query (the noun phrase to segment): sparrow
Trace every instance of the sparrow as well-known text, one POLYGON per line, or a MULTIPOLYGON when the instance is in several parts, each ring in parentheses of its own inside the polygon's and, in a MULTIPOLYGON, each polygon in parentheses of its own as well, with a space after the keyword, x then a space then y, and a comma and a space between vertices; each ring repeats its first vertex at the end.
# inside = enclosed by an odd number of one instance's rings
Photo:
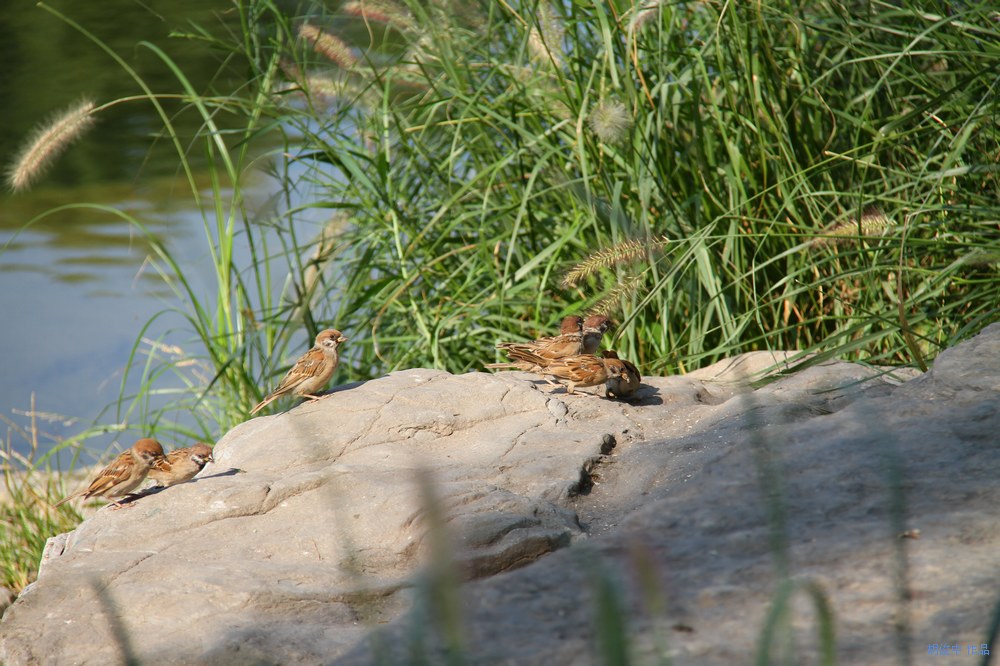
POLYGON ((251 416, 276 399, 289 393, 315 401, 323 398, 314 394, 323 389, 332 376, 339 362, 338 346, 349 339, 334 329, 325 329, 316 336, 314 346, 299 358, 275 389, 249 412, 251 416))
POLYGON ((619 358, 617 352, 613 350, 606 350, 602 353, 608 373, 608 378, 606 382, 606 397, 615 398, 622 398, 630 396, 639 388, 641 381, 641 376, 636 366, 627 360, 619 358))
POLYGON ((600 315, 590 315, 583 322, 582 334, 583 340, 582 351, 579 353, 588 354, 597 354, 600 347, 601 339, 610 326, 610 321, 606 316, 600 315))
POLYGON ((532 353, 542 359, 543 365, 538 365, 521 361, 488 364, 484 367, 492 369, 511 368, 529 371, 534 371, 536 367, 544 367, 544 362, 565 356, 583 353, 583 328, 584 320, 578 316, 572 315, 564 318, 561 323, 560 332, 557 336, 545 337, 529 342, 500 342, 496 347, 506 352, 509 358, 513 359, 512 352, 516 351, 532 353))
POLYGON ((549 360, 545 360, 530 352, 519 350, 512 350, 511 357, 516 360, 529 364, 536 368, 531 371, 537 374, 548 375, 560 380, 566 386, 567 394, 573 394, 576 386, 583 387, 596 386, 606 382, 609 375, 604 359, 591 354, 580 354, 549 360))
POLYGON ((203 443, 198 443, 191 447, 176 449, 172 451, 163 458, 154 463, 148 474, 149 478, 157 482, 158 487, 167 487, 188 481, 200 472, 208 462, 214 462, 211 447, 203 443))
MULTIPOLYGON (((124 451, 110 464, 98 473, 87 488, 70 495, 56 503, 55 508, 81 495, 85 499, 102 496, 108 498, 122 497, 128 494, 142 483, 151 467, 164 457, 162 446, 154 439, 144 438, 137 441, 131 448, 124 451)), ((111 505, 121 508, 120 500, 113 500, 111 505)))

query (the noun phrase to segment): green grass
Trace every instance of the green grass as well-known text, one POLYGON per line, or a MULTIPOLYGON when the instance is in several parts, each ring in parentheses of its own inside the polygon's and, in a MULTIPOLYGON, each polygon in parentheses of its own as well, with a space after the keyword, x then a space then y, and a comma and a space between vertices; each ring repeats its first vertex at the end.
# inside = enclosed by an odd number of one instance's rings
POLYGON ((300 20, 271 10, 257 32, 270 35, 271 48, 250 54, 263 77, 286 80, 277 113, 290 160, 313 166, 307 177, 325 192, 308 206, 338 210, 347 220, 326 289, 343 329, 367 333, 350 346, 352 379, 388 369, 422 365, 461 371, 481 367, 496 340, 551 330, 566 312, 601 308, 621 322, 615 344, 650 374, 690 369, 739 352, 757 349, 797 349, 861 361, 925 367, 940 351, 996 320, 998 248, 996 88, 1000 64, 989 3, 973 4, 948 17, 934 17, 914 6, 866 5, 866 12, 845 10, 839 3, 663 3, 639 24, 628 2, 550 6, 542 24, 534 3, 463 5, 465 12, 412 2, 399 29, 360 31, 347 11, 308 19, 357 48, 358 61, 346 69, 293 40, 300 20), (590 275, 567 286, 562 278, 597 252, 590 275), (266 68, 276 51, 286 59, 280 74, 266 68))
MULTIPOLYGON (((170 111, 116 53, 107 52, 143 93, 127 102, 154 104, 202 217, 216 288, 202 294, 141 220, 124 219, 148 237, 156 265, 177 303, 138 332, 129 367, 143 379, 137 395, 121 394, 114 422, 143 435, 212 441, 238 423, 298 353, 292 336, 334 325, 350 337, 334 382, 365 379, 402 367, 435 367, 461 373, 495 360, 494 343, 553 331, 564 314, 601 310, 618 321, 612 345, 647 374, 680 373, 747 350, 799 349, 806 364, 833 358, 927 368, 939 352, 998 320, 1000 249, 1000 28, 991 2, 970 2, 937 14, 928 3, 670 2, 381 2, 387 16, 360 16, 349 3, 331 3, 329 12, 290 16, 267 0, 238 3, 243 34, 218 37, 196 29, 182 37, 208 41, 249 73, 237 90, 198 91, 157 45, 140 43, 176 75, 180 111, 170 111), (247 210, 242 183, 252 170, 266 170, 280 183, 273 214, 262 217, 247 210), (174 113, 195 114, 202 129, 196 137, 180 136, 174 113), (206 157, 209 189, 191 167, 191 150, 206 157), (180 336, 186 344, 143 350, 142 337, 163 341, 180 336)), ((779 589, 761 648, 762 660, 795 588, 779 589)), ((30 496, 22 494, 22 531, 46 535, 58 526, 29 519, 30 496)), ((6 570, 31 571, 39 546, 33 550, 4 557, 6 570)), ((605 654, 626 654, 611 638, 602 639, 605 654)), ((822 592, 806 587, 823 616, 822 592)))

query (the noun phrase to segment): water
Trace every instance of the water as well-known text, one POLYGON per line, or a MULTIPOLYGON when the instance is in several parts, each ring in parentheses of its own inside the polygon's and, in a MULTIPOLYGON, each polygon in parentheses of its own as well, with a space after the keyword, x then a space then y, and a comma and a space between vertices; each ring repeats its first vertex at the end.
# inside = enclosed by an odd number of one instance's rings
MULTIPOLYGON (((98 124, 60 158, 53 169, 26 194, 0 193, 0 393, 0 412, 5 438, 23 451, 28 444, 11 424, 25 428, 33 394, 37 411, 61 415, 38 421, 44 449, 57 439, 77 433, 117 399, 124 367, 143 324, 175 302, 148 263, 149 247, 133 227, 110 213, 69 209, 23 226, 56 206, 84 202, 106 205, 127 212, 143 222, 185 265, 185 274, 204 285, 211 285, 211 268, 200 218, 170 142, 154 138, 163 125, 149 102, 129 102, 100 113, 98 124)), ((0 114, 0 157, 7 165, 36 124, 86 96, 99 104, 140 93, 138 85, 98 46, 33 2, 0 2, 0 114)), ((49 3, 100 37, 137 70, 154 91, 175 92, 181 89, 173 75, 149 50, 137 45, 146 39, 172 55, 198 91, 209 91, 213 81, 224 94, 227 78, 240 75, 237 71, 220 75, 221 55, 191 40, 168 39, 169 31, 199 24, 220 35, 224 26, 238 34, 237 17, 229 0, 175 0, 142 4, 134 0, 66 1, 49 3)), ((197 116, 191 112, 178 116, 178 127, 188 137, 197 130, 197 116)), ((115 439, 110 435, 90 442, 99 451, 115 439)), ((256 186, 262 200, 271 184, 263 179, 256 186)), ((114 413, 102 415, 102 421, 113 422, 114 413)))

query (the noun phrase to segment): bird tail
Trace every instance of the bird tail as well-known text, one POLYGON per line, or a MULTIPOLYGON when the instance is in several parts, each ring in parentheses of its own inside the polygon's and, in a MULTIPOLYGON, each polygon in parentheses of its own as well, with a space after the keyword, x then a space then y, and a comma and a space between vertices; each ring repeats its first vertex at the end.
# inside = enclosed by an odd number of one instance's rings
POLYGON ((252 416, 258 412, 266 406, 275 400, 279 396, 269 396, 259 403, 251 410, 250 409, 249 415, 252 416))
POLYGON ((57 508, 62 505, 79 496, 83 493, 78 492, 70 495, 60 500, 55 504, 54 503, 53 508, 57 508))
POLYGON ((546 368, 549 364, 549 360, 531 351, 524 349, 515 348, 508 351, 508 356, 515 362, 519 363, 521 367, 538 368, 546 368))

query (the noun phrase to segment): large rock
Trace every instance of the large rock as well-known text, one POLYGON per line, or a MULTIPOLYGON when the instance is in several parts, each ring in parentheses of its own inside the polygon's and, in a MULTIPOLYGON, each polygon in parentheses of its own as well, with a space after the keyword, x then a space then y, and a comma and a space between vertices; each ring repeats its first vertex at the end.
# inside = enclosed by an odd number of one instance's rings
POLYGON ((420 653, 432 664, 451 656, 467 664, 601 664, 616 644, 604 635, 625 632, 625 649, 644 664, 668 654, 675 664, 745 664, 757 648, 772 601, 789 580, 800 590, 790 600, 793 647, 811 662, 818 656, 814 595, 827 598, 832 609, 840 662, 877 665, 906 654, 926 655, 930 644, 980 645, 990 622, 1000 562, 997 523, 1000 411, 1000 325, 939 356, 933 371, 909 381, 858 364, 828 363, 757 386, 748 381, 785 357, 753 353, 683 377, 649 378, 635 401, 627 403, 554 391, 524 373, 454 375, 415 369, 335 391, 329 398, 277 416, 254 419, 229 432, 216 448, 216 461, 196 481, 144 497, 125 510, 103 510, 51 547, 38 580, 8 610, 0 627, 0 663, 206 663, 401 663, 420 653))

